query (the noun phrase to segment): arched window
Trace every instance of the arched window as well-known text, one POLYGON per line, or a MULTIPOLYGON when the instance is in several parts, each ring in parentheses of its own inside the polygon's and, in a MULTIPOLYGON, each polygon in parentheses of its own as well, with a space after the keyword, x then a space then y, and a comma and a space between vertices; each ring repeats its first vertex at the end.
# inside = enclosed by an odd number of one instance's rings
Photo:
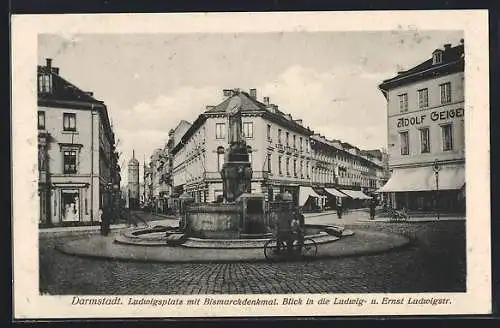
POLYGON ((222 169, 224 162, 224 147, 220 146, 217 149, 217 163, 218 171, 220 172, 222 169))
POLYGON ((252 163, 252 147, 248 145, 247 147, 248 159, 249 163, 252 163))

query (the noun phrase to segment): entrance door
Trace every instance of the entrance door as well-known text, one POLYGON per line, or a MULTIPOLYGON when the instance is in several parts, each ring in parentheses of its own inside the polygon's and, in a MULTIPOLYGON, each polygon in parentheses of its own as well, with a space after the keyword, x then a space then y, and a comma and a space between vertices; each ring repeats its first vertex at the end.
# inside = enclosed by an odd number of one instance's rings
POLYGON ((80 221, 80 213, 79 194, 79 190, 61 190, 61 221, 65 222, 76 221, 80 221))

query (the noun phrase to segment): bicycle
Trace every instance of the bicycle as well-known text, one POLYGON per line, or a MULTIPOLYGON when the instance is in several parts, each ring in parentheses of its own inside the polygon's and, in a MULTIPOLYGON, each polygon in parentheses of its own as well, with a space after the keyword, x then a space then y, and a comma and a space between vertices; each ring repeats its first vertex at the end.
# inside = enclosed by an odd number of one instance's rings
POLYGON ((264 252, 265 258, 269 261, 275 261, 281 259, 311 259, 316 257, 317 253, 317 244, 313 239, 309 238, 304 238, 301 243, 299 240, 294 240, 291 246, 286 245, 284 241, 276 238, 272 238, 264 244, 264 252))

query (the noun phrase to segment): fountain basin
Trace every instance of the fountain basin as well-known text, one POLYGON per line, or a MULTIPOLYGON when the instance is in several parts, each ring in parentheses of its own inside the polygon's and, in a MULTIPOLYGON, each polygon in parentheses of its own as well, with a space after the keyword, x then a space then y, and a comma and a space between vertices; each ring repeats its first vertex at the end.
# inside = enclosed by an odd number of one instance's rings
MULTIPOLYGON (((179 246, 188 248, 229 249, 263 248, 265 243, 273 237, 269 233, 263 238, 240 238, 233 239, 221 238, 201 238, 184 235, 170 227, 163 227, 163 232, 161 226, 157 226, 152 228, 143 228, 128 230, 115 237, 115 243, 128 245, 155 246, 161 246, 165 247, 172 246, 179 246), (175 241, 171 240, 175 237, 175 241)), ((340 227, 324 225, 306 225, 304 226, 305 232, 305 237, 313 239, 318 244, 323 244, 333 242, 345 237, 354 235, 352 231, 340 227), (339 235, 333 235, 327 231, 331 228, 335 228, 342 233, 339 235)))

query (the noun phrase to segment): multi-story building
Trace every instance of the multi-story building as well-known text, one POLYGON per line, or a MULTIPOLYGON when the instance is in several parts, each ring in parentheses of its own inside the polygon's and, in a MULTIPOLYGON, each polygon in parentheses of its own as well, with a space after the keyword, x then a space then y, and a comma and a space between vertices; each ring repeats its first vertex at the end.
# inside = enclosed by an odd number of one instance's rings
POLYGON ((253 193, 265 193, 268 199, 273 199, 276 194, 288 190, 297 203, 299 199, 299 191, 301 186, 310 188, 311 164, 311 152, 309 138, 313 133, 309 128, 304 127, 301 120, 294 120, 290 114, 286 114, 279 110, 277 105, 271 104, 267 96, 263 102, 257 101, 256 89, 251 89, 249 93, 236 89, 223 91, 225 99, 217 106, 207 106, 206 110, 199 116, 176 143, 172 150, 173 161, 172 166, 174 188, 177 192, 181 191, 190 193, 196 201, 209 202, 216 200, 218 196, 222 195, 222 181, 220 172, 224 162, 224 156, 228 146, 228 128, 227 107, 231 97, 240 97, 241 103, 243 133, 248 147, 253 173, 251 187, 253 193))
POLYGON ((436 49, 427 60, 408 70, 400 72, 396 76, 382 82, 379 87, 387 100, 389 165, 392 172, 390 179, 379 191, 389 193, 393 207, 414 210, 432 210, 465 211, 465 196, 464 109, 464 47, 462 39, 459 45, 444 44, 444 49, 436 49))
MULTIPOLYGON (((315 191, 324 198, 319 198, 320 206, 334 207, 335 202, 337 197, 342 197, 347 199, 360 201, 370 199, 366 193, 370 194, 380 187, 380 183, 379 179, 384 175, 385 169, 381 161, 378 161, 374 150, 362 150, 347 143, 336 140, 329 140, 319 134, 316 134, 311 137, 311 145, 313 157, 312 182, 315 191)), ((356 202, 350 201, 349 206, 360 206, 362 202, 356 202)), ((378 157, 382 158, 382 152, 379 151, 378 157)))
POLYGON ((92 93, 83 91, 59 75, 59 69, 52 66, 52 59, 47 59, 46 66, 38 66, 37 72, 38 80, 38 154, 40 213, 40 224, 58 224, 66 222, 83 222, 96 220, 100 209, 113 206, 115 199, 119 199, 119 189, 120 179, 118 157, 115 148, 115 138, 110 122, 106 106, 103 102, 94 98, 92 93))

